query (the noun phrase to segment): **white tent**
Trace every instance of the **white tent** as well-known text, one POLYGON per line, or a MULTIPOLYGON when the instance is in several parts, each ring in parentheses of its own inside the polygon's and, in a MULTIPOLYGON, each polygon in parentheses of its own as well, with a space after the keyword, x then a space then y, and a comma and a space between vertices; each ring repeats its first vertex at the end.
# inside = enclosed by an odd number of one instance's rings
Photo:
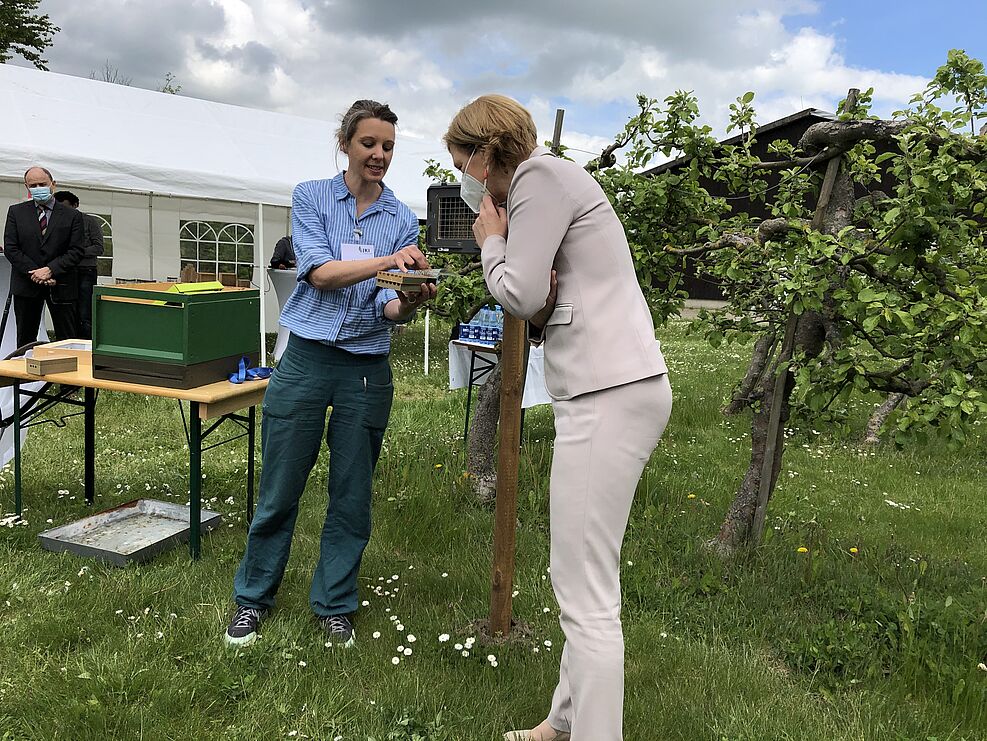
MULTIPOLYGON (((161 280, 177 276, 192 239, 188 225, 199 225, 198 232, 229 226, 227 234, 248 235, 252 256, 238 258, 238 268, 246 269, 262 291, 261 332, 277 321, 278 302, 267 300, 271 287, 263 272, 276 240, 289 231, 289 206, 293 186, 303 180, 331 177, 346 163, 344 155, 336 155, 334 133, 337 123, 257 110, 8 65, 0 65, 0 210, 25 197, 21 176, 30 165, 42 165, 51 170, 60 188, 69 188, 82 199, 82 210, 100 215, 112 233, 112 265, 109 277, 161 280)), ((412 139, 399 133, 395 158, 385 180, 399 198, 424 218, 428 181, 422 174, 425 159, 435 154, 437 143, 412 139)), ((210 258, 222 272, 219 245, 227 246, 221 230, 210 258)), ((338 110, 343 111, 351 101, 339 101, 338 110)))
MULTIPOLYGON (((60 183, 218 200, 289 206, 292 187, 300 181, 335 175, 333 122, 285 115, 4 64, 0 66, 0 176, 20 178, 27 167, 41 161, 55 173, 60 183)), ((420 217, 424 217, 427 180, 421 175, 426 157, 434 156, 437 143, 412 140, 399 132, 395 159, 385 181, 420 217)), ((340 101, 337 107, 341 111, 352 101, 340 101)))

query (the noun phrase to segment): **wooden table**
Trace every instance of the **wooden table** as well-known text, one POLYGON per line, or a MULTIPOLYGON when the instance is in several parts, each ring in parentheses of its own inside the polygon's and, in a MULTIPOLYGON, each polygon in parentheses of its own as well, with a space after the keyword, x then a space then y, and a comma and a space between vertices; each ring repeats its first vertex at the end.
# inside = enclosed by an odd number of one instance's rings
POLYGON ((466 443, 468 436, 473 386, 478 384, 492 372, 499 362, 500 343, 486 343, 457 339, 450 344, 466 348, 470 353, 470 366, 467 381, 467 397, 463 439, 466 443), (493 360, 486 356, 489 355, 495 356, 493 360))
POLYGON ((22 511, 21 438, 19 431, 30 425, 31 419, 59 402, 83 407, 85 422, 84 486, 86 502, 90 505, 94 502, 95 476, 95 409, 98 389, 187 401, 189 404, 189 419, 185 421, 184 406, 182 411, 189 448, 190 535, 190 552, 193 559, 200 558, 201 544, 200 522, 201 512, 201 461, 203 452, 244 436, 248 437, 247 498, 248 521, 253 513, 256 407, 262 400, 268 383, 268 379, 249 381, 239 384, 223 381, 189 389, 174 389, 112 380, 94 379, 90 366, 81 362, 77 371, 38 376, 27 373, 25 358, 0 361, 0 386, 13 386, 14 407, 10 425, 14 427, 14 481, 16 514, 20 516, 22 511), (214 444, 203 447, 204 440, 227 419, 242 427, 243 432, 214 444), (21 395, 43 403, 22 415, 21 395), (45 386, 38 392, 22 389, 22 382, 44 382, 45 386), (83 402, 70 398, 76 387, 85 389, 83 402), (62 389, 56 393, 49 393, 51 384, 58 384, 62 389), (202 422, 213 421, 203 432, 202 422), (245 408, 249 411, 245 417, 237 413, 245 408))

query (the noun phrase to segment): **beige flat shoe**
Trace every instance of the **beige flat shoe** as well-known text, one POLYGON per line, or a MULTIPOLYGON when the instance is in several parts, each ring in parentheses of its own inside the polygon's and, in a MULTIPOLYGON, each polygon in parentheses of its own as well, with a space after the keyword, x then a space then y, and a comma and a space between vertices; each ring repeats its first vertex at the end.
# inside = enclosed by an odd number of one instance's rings
MULTIPOLYGON (((504 741, 532 741, 531 730, 517 730, 504 733, 504 741)), ((569 741, 571 734, 564 732, 556 731, 554 735, 550 738, 544 739, 544 741, 569 741)))

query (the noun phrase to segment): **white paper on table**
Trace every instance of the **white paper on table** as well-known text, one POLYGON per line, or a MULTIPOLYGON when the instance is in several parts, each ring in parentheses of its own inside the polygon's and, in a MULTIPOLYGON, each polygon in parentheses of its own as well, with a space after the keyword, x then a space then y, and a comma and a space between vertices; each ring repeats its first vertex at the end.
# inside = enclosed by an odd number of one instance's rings
MULTIPOLYGON (((547 391, 544 374, 544 348, 540 346, 530 348, 525 383, 522 399, 522 408, 528 408, 542 404, 548 404, 552 401, 547 391)), ((451 389, 466 388, 470 369, 470 349, 450 341, 449 346, 449 387, 451 389)), ((477 365, 474 370, 483 365, 487 364, 483 361, 497 362, 497 354, 481 352, 477 354, 477 365)), ((484 375, 476 385, 482 385, 488 375, 484 375)))

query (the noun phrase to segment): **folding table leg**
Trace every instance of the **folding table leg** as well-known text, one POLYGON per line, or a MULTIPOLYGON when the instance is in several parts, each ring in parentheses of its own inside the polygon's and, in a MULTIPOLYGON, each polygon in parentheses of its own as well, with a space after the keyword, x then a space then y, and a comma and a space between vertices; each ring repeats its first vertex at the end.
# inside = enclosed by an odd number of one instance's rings
POLYGON ((22 514, 22 488, 21 465, 21 417, 20 394, 20 384, 15 381, 13 385, 13 413, 12 426, 14 438, 14 483, 15 513, 19 519, 22 514))
POLYGON ((84 481, 85 500, 88 506, 94 504, 95 476, 95 420, 96 390, 87 386, 84 391, 84 481))
POLYGON ((201 553, 200 533, 201 521, 201 493, 202 489, 201 466, 202 447, 199 402, 190 401, 189 428, 189 485, 190 507, 190 555, 193 560, 199 560, 201 553))

